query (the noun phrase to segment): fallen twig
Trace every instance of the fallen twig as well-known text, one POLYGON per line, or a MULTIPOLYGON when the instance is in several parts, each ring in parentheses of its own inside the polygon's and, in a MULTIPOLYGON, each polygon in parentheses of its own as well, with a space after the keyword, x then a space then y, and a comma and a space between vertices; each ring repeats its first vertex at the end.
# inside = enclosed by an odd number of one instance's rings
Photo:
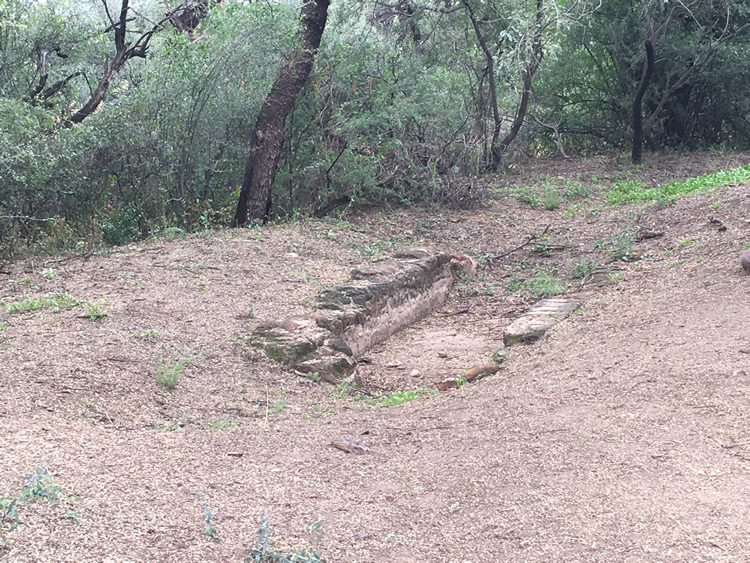
POLYGON ((545 235, 552 224, 548 224, 545 228, 541 233, 534 233, 530 235, 526 242, 508 251, 496 256, 494 256, 488 259, 490 263, 505 257, 527 246, 539 237, 545 235))
POLYGON ((471 312, 469 308, 465 308, 463 309, 451 312, 440 312, 439 314, 444 317, 450 317, 462 314, 466 314, 471 312))

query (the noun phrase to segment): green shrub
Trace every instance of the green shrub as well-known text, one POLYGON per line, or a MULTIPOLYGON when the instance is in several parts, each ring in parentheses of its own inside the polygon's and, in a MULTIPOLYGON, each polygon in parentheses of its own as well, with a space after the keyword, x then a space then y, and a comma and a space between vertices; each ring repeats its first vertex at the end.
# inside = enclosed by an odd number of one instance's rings
POLYGON ((176 388, 180 377, 184 372, 186 368, 191 362, 195 360, 197 356, 179 356, 174 356, 167 360, 160 360, 157 364, 155 374, 156 382, 171 390, 176 388))
POLYGON ((572 272, 574 277, 580 279, 585 278, 591 274, 597 264, 595 260, 586 258, 582 256, 577 260, 572 262, 571 265, 572 272))

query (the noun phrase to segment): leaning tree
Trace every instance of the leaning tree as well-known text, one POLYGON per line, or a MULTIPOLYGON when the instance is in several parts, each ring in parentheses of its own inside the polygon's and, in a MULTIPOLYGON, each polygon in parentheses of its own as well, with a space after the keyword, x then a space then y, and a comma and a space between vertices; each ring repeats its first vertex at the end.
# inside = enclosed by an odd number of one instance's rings
POLYGON ((234 226, 241 226, 253 221, 266 221, 271 207, 271 190, 282 153, 286 120, 293 108, 300 92, 303 88, 312 69, 316 53, 319 47, 326 24, 329 0, 305 0, 301 10, 300 30, 296 47, 291 56, 281 67, 260 111, 251 140, 250 154, 247 161, 234 222, 234 226))

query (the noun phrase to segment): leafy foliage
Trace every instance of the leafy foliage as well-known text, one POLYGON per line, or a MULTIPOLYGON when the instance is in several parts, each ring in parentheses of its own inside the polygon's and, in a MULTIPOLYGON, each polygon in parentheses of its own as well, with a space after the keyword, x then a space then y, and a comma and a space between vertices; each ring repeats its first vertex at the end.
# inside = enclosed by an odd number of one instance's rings
POLYGON ((728 170, 711 173, 667 183, 654 187, 649 187, 637 182, 617 182, 605 196, 608 202, 614 204, 649 201, 661 201, 697 191, 704 192, 725 184, 743 182, 750 179, 750 164, 728 170))
MULTIPOLYGON (((325 214, 357 204, 465 204, 482 196, 477 179, 488 163, 496 120, 490 102, 490 69, 467 11, 471 7, 491 57, 501 138, 508 133, 524 90, 521 77, 531 62, 536 66, 527 114, 512 149, 532 155, 626 149, 629 142, 632 99, 643 64, 648 17, 660 31, 655 39, 656 69, 643 101, 645 142, 648 149, 749 148, 750 142, 750 29, 746 4, 727 0, 700 0, 690 3, 596 1, 564 2, 519 3, 508 0, 462 1, 451 8, 415 2, 389 4, 360 0, 337 5, 330 17, 313 73, 289 118, 272 197, 274 215, 325 214), (535 29, 540 29, 541 53, 535 50, 535 29)), ((235 1, 209 2, 198 27, 186 34, 167 21, 151 38, 148 58, 133 58, 112 80, 103 103, 81 124, 69 120, 88 98, 112 49, 112 30, 102 6, 82 0, 39 2, 0 0, 0 258, 65 249, 86 252, 101 244, 124 245, 154 234, 203 232, 232 221, 254 123, 279 67, 294 49, 299 5, 235 1)), ((656 200, 665 203, 693 188, 682 185, 653 190, 622 186, 607 194, 610 202, 656 200)), ((145 2, 133 16, 132 29, 147 29, 164 15, 160 2, 145 2)), ((571 197, 562 186, 520 196, 552 209, 571 197)))

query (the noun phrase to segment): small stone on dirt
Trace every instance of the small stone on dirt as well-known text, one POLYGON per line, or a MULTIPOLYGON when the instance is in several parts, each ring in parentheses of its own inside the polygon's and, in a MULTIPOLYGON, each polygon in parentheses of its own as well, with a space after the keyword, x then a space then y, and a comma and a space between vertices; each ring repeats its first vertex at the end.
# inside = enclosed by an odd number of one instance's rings
POLYGON ((421 377, 421 373, 419 370, 415 369, 414 369, 410 372, 410 376, 416 378, 417 378, 421 377))
POLYGON ((404 369, 404 367, 400 361, 396 360, 390 362, 388 362, 385 367, 387 368, 404 369))
POLYGON ((371 452, 370 448, 360 443, 349 438, 344 438, 337 440, 332 440, 331 443, 332 446, 345 452, 359 455, 369 453, 371 452))

